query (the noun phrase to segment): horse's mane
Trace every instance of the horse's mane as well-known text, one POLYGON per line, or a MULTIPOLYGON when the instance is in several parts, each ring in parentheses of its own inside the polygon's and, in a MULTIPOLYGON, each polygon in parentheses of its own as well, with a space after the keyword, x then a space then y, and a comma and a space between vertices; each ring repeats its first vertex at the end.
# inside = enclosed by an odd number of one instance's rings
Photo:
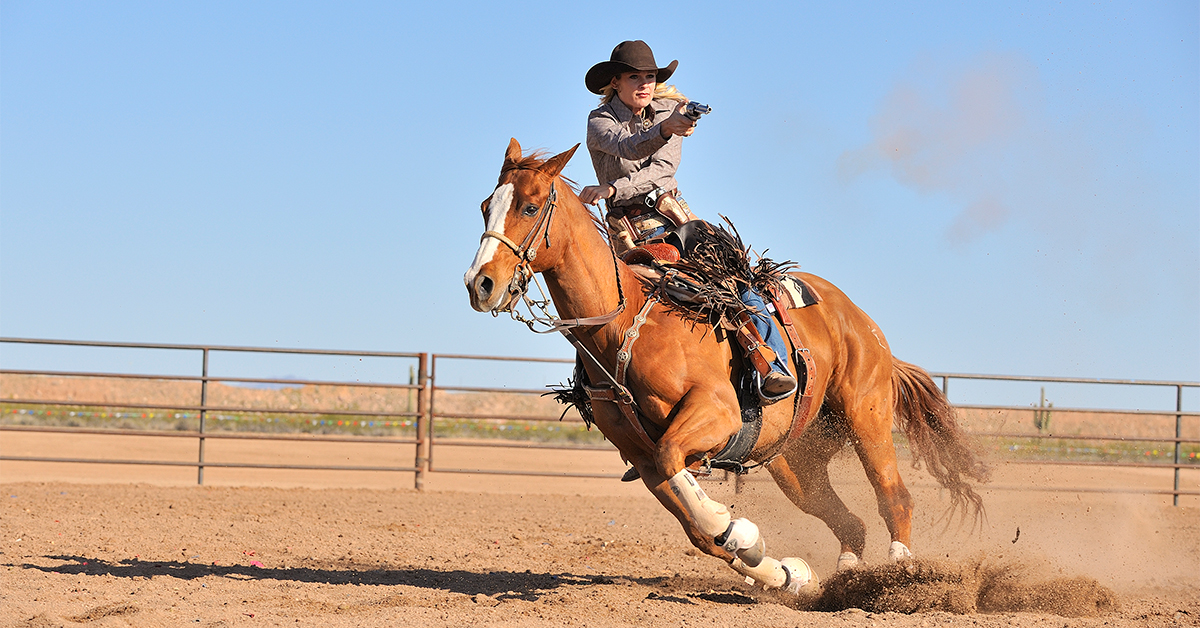
MULTIPOLYGON (((505 165, 501 172, 501 179, 509 170, 527 170, 537 172, 544 175, 539 169, 550 157, 546 151, 537 149, 522 157, 517 161, 505 165)), ((608 241, 608 231, 599 215, 581 201, 580 204, 592 220, 599 233, 608 241)), ((564 182, 572 193, 577 196, 579 192, 579 185, 571 179, 560 174, 556 178, 564 182)))

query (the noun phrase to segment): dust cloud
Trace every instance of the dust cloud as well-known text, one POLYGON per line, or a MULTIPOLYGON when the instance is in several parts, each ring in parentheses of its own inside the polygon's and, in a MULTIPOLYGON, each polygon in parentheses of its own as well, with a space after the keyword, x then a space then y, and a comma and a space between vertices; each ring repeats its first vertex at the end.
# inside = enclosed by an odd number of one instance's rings
POLYGON ((1142 166, 1153 128, 1143 112, 1130 109, 1111 99, 1098 100, 1067 93, 1063 78, 1046 76, 1033 60, 1017 52, 995 51, 981 54, 955 67, 953 60, 928 57, 915 63, 882 99, 870 123, 872 140, 843 152, 837 162, 838 179, 847 184, 871 172, 885 172, 897 182, 920 193, 949 199, 957 214, 946 217, 944 237, 950 247, 961 251, 988 234, 1013 229, 1030 243, 1030 250, 1063 258, 1056 260, 1118 273, 1131 259, 1145 255, 1164 255, 1160 222, 1170 203, 1163 200, 1153 172, 1142 166))
POLYGON ((1071 617, 1091 617, 1118 611, 1120 607, 1115 593, 1092 578, 1084 576, 1039 576, 1036 569, 1019 563, 1006 563, 981 558, 967 563, 918 559, 902 563, 859 567, 837 572, 825 582, 822 595, 815 601, 811 610, 834 611, 857 608, 870 612, 914 613, 940 611, 958 614, 1010 612, 1039 612, 1071 617))

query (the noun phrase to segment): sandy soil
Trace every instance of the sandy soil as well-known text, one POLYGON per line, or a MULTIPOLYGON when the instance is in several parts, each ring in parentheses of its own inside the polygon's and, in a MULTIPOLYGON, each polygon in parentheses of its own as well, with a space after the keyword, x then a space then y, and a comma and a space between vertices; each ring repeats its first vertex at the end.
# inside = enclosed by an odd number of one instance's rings
MULTIPOLYGON (((997 489, 984 489, 989 521, 975 530, 935 523, 945 505, 927 475, 905 470, 918 504, 913 546, 922 561, 902 569, 884 564, 887 538, 860 468, 848 457, 834 462, 835 487, 868 524, 867 568, 851 577, 833 575, 837 546, 824 524, 794 509, 762 474, 752 475, 738 494, 730 482, 707 481, 709 494, 762 526, 771 555, 805 557, 826 581, 824 598, 795 600, 748 586, 719 561, 694 552, 673 520, 642 487, 606 480, 430 474, 425 493, 412 492, 412 474, 209 469, 205 487, 196 487, 194 469, 0 462, 0 626, 460 626, 464 625, 677 626, 1168 626, 1200 624, 1200 512, 1195 504, 1172 508, 1169 497, 1045 491, 1055 485, 1162 487, 1161 472, 1008 465, 997 469, 997 489)), ((115 458, 194 456, 194 441, 4 433, 2 447, 7 454, 92 452, 115 458)), ((606 473, 622 470, 615 453, 541 452, 533 463, 520 451, 440 448, 438 462, 448 467, 505 468, 570 465, 578 470, 606 473)), ((213 456, 264 455, 341 464, 375 458, 411 464, 411 448, 335 444, 300 451, 278 443, 236 443, 265 450, 213 452, 213 456)))

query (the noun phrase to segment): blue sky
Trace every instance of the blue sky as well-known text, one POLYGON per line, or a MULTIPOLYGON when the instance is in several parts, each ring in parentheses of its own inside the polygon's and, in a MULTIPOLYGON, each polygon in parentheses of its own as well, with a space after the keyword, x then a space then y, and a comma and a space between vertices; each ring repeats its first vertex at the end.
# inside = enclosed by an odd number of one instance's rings
MULTIPOLYGON (((729 215, 750 244, 835 282, 878 322, 899 357, 936 371, 1185 380, 1200 380, 1200 52, 1196 2, 832 3, 692 3, 648 12, 646 3, 607 2, 608 16, 563 3, 50 2, 0 3, 0 335, 19 337, 547 356, 569 356, 567 343, 470 310, 462 280, 483 228, 477 206, 492 190, 507 140, 558 153, 583 140, 586 115, 597 100, 583 88, 583 74, 623 39, 646 39, 661 62, 681 61, 672 81, 686 94, 715 108, 686 143, 679 182, 693 209, 706 218, 729 215)), ((595 179, 583 152, 565 172, 584 186, 595 179)))

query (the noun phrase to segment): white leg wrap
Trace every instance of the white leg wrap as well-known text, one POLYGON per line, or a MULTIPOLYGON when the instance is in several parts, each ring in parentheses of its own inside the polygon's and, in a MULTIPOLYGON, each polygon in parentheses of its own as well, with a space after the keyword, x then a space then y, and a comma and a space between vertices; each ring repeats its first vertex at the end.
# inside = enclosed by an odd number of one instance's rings
POLYGON ((747 519, 740 518, 732 521, 725 532, 715 539, 726 551, 737 556, 747 565, 751 567, 757 566, 765 556, 765 543, 761 536, 758 526, 747 519))
POLYGON ((735 559, 731 564, 734 569, 748 578, 752 584, 760 584, 767 588, 780 588, 792 594, 798 594, 802 591, 816 593, 819 589, 819 579, 808 564, 804 560, 797 558, 785 558, 780 561, 766 556, 757 567, 749 567, 739 559, 735 559))
POLYGON ((890 545, 888 554, 889 558, 892 562, 897 562, 903 560, 911 559, 913 556, 908 547, 904 544, 898 541, 893 541, 890 545))
POLYGON ((786 558, 781 561, 765 556, 765 545, 757 525, 747 519, 741 518, 733 520, 726 507, 708 497, 687 469, 683 469, 668 480, 668 485, 703 534, 712 538, 727 551, 735 555, 731 566, 752 581, 762 584, 766 588, 782 588, 794 594, 806 588, 816 588, 818 581, 817 577, 804 560, 796 558, 786 558))
POLYGON ((767 588, 781 588, 788 584, 789 576, 788 572, 778 560, 770 557, 764 557, 756 567, 747 566, 741 559, 735 559, 730 565, 735 570, 767 588))
POLYGON ((668 484, 702 533, 711 538, 715 538, 725 533, 730 526, 731 516, 726 507, 718 502, 709 498, 687 469, 683 469, 668 480, 668 484))
POLYGON ((790 593, 797 594, 803 591, 811 593, 820 593, 820 582, 816 574, 803 559, 790 557, 780 560, 783 567, 788 570, 790 578, 787 588, 790 593))

